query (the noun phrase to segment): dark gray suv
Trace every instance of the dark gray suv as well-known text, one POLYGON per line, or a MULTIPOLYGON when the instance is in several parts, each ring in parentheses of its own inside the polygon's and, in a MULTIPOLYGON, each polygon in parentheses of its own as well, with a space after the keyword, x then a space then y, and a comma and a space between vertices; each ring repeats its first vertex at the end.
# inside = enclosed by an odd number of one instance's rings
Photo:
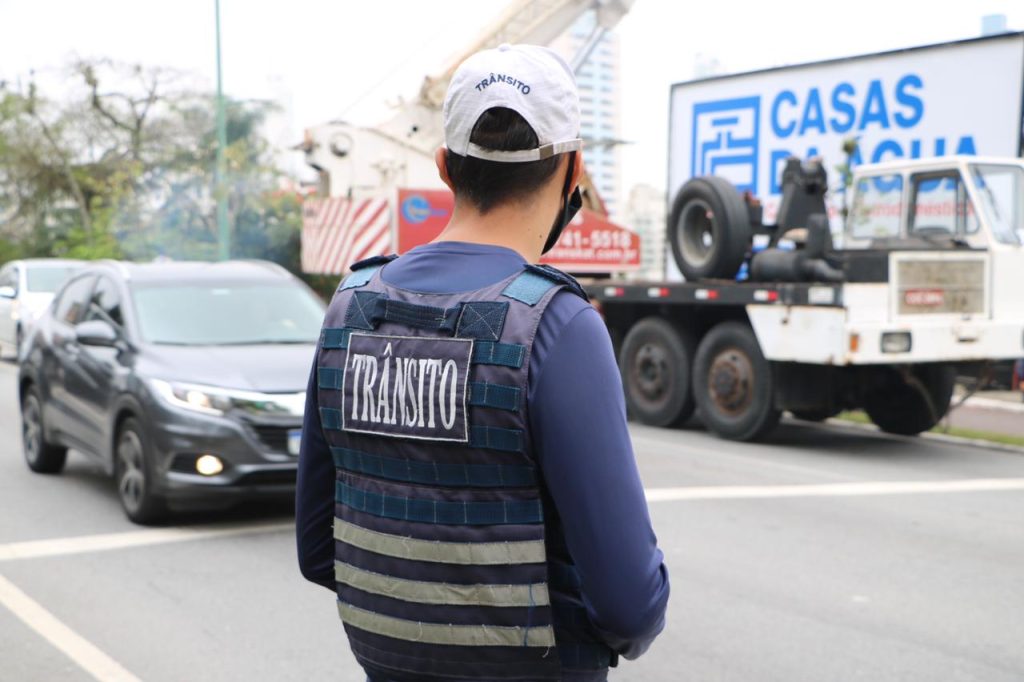
POLYGON ((133 264, 105 261, 85 268, 64 285, 27 340, 19 375, 24 451, 29 468, 40 473, 57 473, 63 468, 69 447, 96 458, 116 480, 119 499, 130 520, 152 524, 173 509, 220 506, 246 497, 293 494, 306 385, 325 306, 309 288, 278 265, 256 261, 133 264))

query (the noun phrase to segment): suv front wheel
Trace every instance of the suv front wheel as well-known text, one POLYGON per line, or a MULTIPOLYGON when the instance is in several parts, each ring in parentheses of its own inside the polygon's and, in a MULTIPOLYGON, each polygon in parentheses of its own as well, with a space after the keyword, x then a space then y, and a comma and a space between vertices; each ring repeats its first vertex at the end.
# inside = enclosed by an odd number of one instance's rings
POLYGON ((163 519, 167 512, 165 501, 155 491, 152 456, 146 435, 139 422, 133 418, 128 418, 122 424, 117 437, 115 453, 115 474, 119 499, 126 514, 131 521, 144 525, 153 524, 163 519))

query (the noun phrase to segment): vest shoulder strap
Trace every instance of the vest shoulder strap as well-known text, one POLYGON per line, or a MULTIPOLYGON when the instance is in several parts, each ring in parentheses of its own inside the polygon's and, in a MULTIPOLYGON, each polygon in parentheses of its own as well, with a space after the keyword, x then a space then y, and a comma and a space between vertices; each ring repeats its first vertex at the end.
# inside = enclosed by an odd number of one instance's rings
POLYGON ((571 276, 549 265, 526 265, 524 272, 517 277, 502 291, 502 295, 514 299, 531 306, 536 305, 552 287, 563 287, 585 300, 589 301, 587 294, 580 284, 571 276))
POLYGON ((360 287, 365 285, 370 281, 377 270, 398 257, 396 254, 382 256, 375 256, 356 262, 351 266, 352 274, 344 279, 338 289, 342 290, 360 287))

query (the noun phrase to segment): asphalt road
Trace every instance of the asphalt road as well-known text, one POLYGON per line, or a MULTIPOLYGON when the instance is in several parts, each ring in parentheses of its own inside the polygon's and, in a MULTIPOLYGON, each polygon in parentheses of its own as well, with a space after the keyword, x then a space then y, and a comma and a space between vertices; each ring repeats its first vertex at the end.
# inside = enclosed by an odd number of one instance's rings
MULTIPOLYGON (((667 629, 644 658, 620 665, 611 680, 715 682, 891 680, 1020 682, 1024 669, 1024 455, 920 439, 889 438, 855 427, 784 424, 770 444, 744 445, 721 442, 698 430, 676 431, 634 427, 634 441, 659 538, 669 564, 673 586, 667 629)), ((329 591, 303 583, 295 565, 289 509, 254 508, 181 519, 176 526, 144 531, 124 520, 111 485, 87 459, 74 453, 62 476, 31 475, 21 460, 13 365, 0 363, 0 681, 352 680, 363 680, 348 651, 329 591)))

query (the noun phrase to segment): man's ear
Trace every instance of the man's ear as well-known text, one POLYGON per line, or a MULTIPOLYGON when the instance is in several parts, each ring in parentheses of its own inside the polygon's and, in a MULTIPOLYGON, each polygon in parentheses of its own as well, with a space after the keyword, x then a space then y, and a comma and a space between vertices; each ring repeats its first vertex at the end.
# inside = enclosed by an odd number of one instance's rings
POLYGON ((448 188, 454 192, 454 189, 446 168, 446 159, 448 151, 445 147, 442 146, 437 149, 435 153, 435 160, 440 178, 448 188))
POLYGON ((570 187, 574 190, 578 186, 584 171, 584 162, 582 152, 576 152, 576 155, 570 187))

